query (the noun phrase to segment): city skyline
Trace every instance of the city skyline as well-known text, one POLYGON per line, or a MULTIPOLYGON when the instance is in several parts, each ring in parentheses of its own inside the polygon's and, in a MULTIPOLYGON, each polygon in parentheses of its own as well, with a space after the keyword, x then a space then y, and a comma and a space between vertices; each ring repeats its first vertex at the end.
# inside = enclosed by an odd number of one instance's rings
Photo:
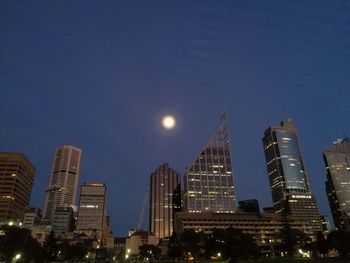
POLYGON ((136 1, 95 3, 76 0, 51 3, 34 2, 1 1, 0 6, 4 11, 0 17, 2 35, 0 53, 2 60, 0 67, 0 112, 1 120, 0 139, 1 151, 24 153, 37 170, 29 206, 43 208, 44 200, 54 152, 58 146, 68 144, 77 146, 84 152, 81 164, 80 182, 98 181, 105 182, 108 188, 108 204, 113 232, 118 236, 125 236, 128 229, 135 225, 143 203, 143 199, 150 173, 161 163, 168 162, 182 175, 201 147, 206 144, 222 112, 227 108, 231 137, 232 160, 237 200, 258 199, 261 207, 273 205, 260 136, 267 126, 291 117, 298 129, 309 179, 321 214, 331 215, 325 190, 326 171, 322 156, 323 151, 337 138, 343 138, 350 135, 349 111, 350 25, 348 18, 350 6, 346 1, 324 3, 287 1, 282 4, 276 0, 267 3, 255 0, 251 2, 211 1, 136 1), (160 120, 167 115, 173 115, 177 120, 175 129, 164 130, 160 120))

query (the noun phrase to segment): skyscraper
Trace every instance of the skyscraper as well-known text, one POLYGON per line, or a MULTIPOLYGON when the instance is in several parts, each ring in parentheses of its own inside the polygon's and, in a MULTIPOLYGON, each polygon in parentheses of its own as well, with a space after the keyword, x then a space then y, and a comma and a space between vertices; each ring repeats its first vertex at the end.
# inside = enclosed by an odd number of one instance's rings
POLYGON ((280 126, 270 126, 265 132, 263 140, 264 151, 274 207, 276 213, 283 213, 292 215, 312 226, 314 232, 322 230, 317 205, 311 191, 300 146, 297 135, 297 131, 291 119, 286 121, 282 121, 280 126))
POLYGON ((22 220, 25 212, 28 207, 34 179, 35 175, 35 168, 22 153, 16 153, 0 152, 0 219, 17 219, 22 220))
POLYGON ((150 218, 149 222, 150 226, 150 231, 159 239, 166 238, 171 236, 173 232, 173 222, 174 216, 173 214, 175 209, 178 209, 177 204, 174 204, 174 198, 176 201, 177 196, 177 192, 179 188, 180 182, 180 176, 176 171, 169 167, 168 163, 165 163, 156 170, 151 174, 150 179, 150 212, 149 214, 150 218))
POLYGON ((337 229, 346 230, 350 230, 350 141, 347 137, 343 139, 340 139, 334 142, 332 146, 324 151, 323 155, 327 173, 326 189, 334 223, 337 229))
POLYGON ((51 220, 56 207, 62 207, 72 205, 76 205, 77 189, 79 181, 81 153, 82 153, 81 149, 75 147, 70 145, 65 145, 56 149, 54 160, 52 166, 50 179, 48 188, 46 190, 46 196, 44 212, 43 218, 47 220, 51 220))
POLYGON ((220 124, 217 130, 187 170, 184 179, 184 203, 186 211, 191 212, 198 212, 207 211, 225 213, 234 213, 237 209, 237 204, 234 187, 232 170, 229 135, 226 115, 224 114, 220 120, 220 124))
POLYGON ((103 183, 85 183, 81 186, 80 200, 78 212, 77 225, 77 230, 100 230, 102 238, 102 233, 106 219, 106 185, 103 183))

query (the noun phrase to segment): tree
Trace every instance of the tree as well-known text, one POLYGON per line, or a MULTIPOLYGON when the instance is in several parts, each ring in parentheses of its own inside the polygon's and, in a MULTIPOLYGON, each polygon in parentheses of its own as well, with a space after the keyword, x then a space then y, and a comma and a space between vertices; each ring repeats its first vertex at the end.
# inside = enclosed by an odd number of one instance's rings
POLYGON ((335 230, 328 234, 327 239, 329 243, 329 248, 332 249, 334 249, 333 248, 337 250, 343 258, 346 258, 348 255, 350 251, 350 232, 346 232, 341 230, 335 230))
POLYGON ((291 258, 295 256, 296 252, 299 248, 303 247, 308 244, 311 243, 311 239, 303 232, 297 229, 293 229, 290 225, 288 220, 286 219, 284 226, 284 227, 280 232, 280 240, 281 238, 282 242, 280 245, 279 249, 285 252, 287 252, 287 256, 291 258))
POLYGON ((226 258, 230 258, 232 261, 240 259, 248 259, 248 260, 252 258, 257 259, 260 255, 259 250, 257 246, 254 242, 251 236, 242 232, 241 230, 232 228, 228 228, 225 230, 224 239, 225 247, 224 254, 226 258))
POLYGON ((0 260, 10 261, 14 258, 16 254, 21 254, 21 259, 25 262, 44 262, 45 257, 45 253, 38 242, 32 238, 30 230, 22 228, 15 226, 10 226, 4 225, 0 227, 2 234, 0 237, 0 260))
POLYGON ((183 249, 183 251, 186 255, 191 254, 194 258, 198 258, 204 255, 205 244, 206 240, 206 235, 202 232, 197 232, 193 230, 185 230, 181 235, 180 239, 181 241, 181 245, 183 249))
POLYGON ((183 249, 181 245, 181 243, 176 233, 174 231, 172 235, 170 238, 168 246, 168 257, 172 259, 179 258, 181 258, 183 255, 183 249))
POLYGON ((85 244, 81 242, 79 242, 75 244, 68 247, 68 249, 67 254, 65 259, 67 260, 78 261, 83 259, 86 255, 88 251, 88 246, 85 244))
POLYGON ((224 245, 222 242, 222 240, 224 240, 223 236, 224 230, 219 229, 214 229, 211 234, 207 235, 207 237, 205 247, 205 255, 206 259, 211 259, 212 256, 217 256, 220 252, 220 256, 221 254, 225 249, 224 245))
POLYGON ((46 256, 49 261, 53 261, 56 259, 58 251, 57 243, 57 239, 56 239, 53 231, 51 231, 49 235, 47 237, 43 245, 43 247, 46 252, 46 256))
POLYGON ((153 245, 141 245, 143 246, 139 246, 139 250, 140 250, 139 254, 142 260, 143 259, 148 259, 146 258, 153 260, 157 260, 160 258, 161 250, 157 247, 153 245))
POLYGON ((321 256, 321 257, 325 257, 323 256, 328 253, 329 249, 328 247, 328 243, 326 239, 325 239, 323 234, 321 233, 323 232, 317 232, 316 237, 316 239, 314 243, 317 254, 321 256))

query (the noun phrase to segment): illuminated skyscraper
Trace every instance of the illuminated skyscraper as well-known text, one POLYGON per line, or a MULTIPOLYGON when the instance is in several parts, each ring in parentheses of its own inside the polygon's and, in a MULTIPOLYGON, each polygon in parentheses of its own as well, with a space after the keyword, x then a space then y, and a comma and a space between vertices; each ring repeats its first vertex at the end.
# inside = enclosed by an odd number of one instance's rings
POLYGON ((150 218, 149 222, 150 226, 150 230, 156 237, 160 239, 170 237, 173 232, 173 222, 174 216, 173 214, 179 207, 178 203, 176 203, 180 184, 180 175, 176 171, 169 167, 169 166, 166 162, 155 171, 151 174, 150 183, 150 218))
POLYGON ((48 188, 46 190, 46 196, 44 212, 44 219, 51 220, 56 207, 63 207, 72 205, 76 206, 77 189, 79 181, 81 153, 82 153, 81 149, 74 147, 70 145, 65 145, 58 148, 55 153, 55 157, 52 166, 51 175, 48 188))
POLYGON ((35 174, 35 168, 22 153, 16 153, 0 152, 0 221, 4 219, 17 219, 22 220, 29 203, 35 174))
POLYGON ((234 186, 231 159, 229 134, 226 115, 223 115, 220 120, 220 124, 217 130, 211 138, 206 146, 202 150, 197 158, 195 159, 187 170, 184 179, 184 201, 185 209, 189 212, 197 212, 208 211, 224 213, 232 213, 237 211, 237 204, 234 186))
POLYGON ((273 126, 268 128, 265 132, 263 140, 264 151, 274 207, 276 213, 283 213, 292 215, 312 226, 314 232, 322 230, 317 205, 310 188, 302 154, 297 136, 297 131, 290 119, 286 121, 282 121, 280 126, 273 126))
POLYGON ((326 189, 331 210, 334 223, 337 229, 346 230, 350 230, 350 140, 347 138, 338 140, 329 148, 324 151, 323 155, 327 173, 326 189))

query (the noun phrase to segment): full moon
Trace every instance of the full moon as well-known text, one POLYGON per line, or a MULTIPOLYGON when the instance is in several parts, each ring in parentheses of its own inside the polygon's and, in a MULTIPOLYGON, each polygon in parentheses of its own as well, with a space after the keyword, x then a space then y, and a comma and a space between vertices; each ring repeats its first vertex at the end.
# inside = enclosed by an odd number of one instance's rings
POLYGON ((172 129, 174 128, 176 123, 176 119, 172 116, 170 115, 166 115, 168 116, 164 116, 162 120, 162 124, 165 129, 172 129))

